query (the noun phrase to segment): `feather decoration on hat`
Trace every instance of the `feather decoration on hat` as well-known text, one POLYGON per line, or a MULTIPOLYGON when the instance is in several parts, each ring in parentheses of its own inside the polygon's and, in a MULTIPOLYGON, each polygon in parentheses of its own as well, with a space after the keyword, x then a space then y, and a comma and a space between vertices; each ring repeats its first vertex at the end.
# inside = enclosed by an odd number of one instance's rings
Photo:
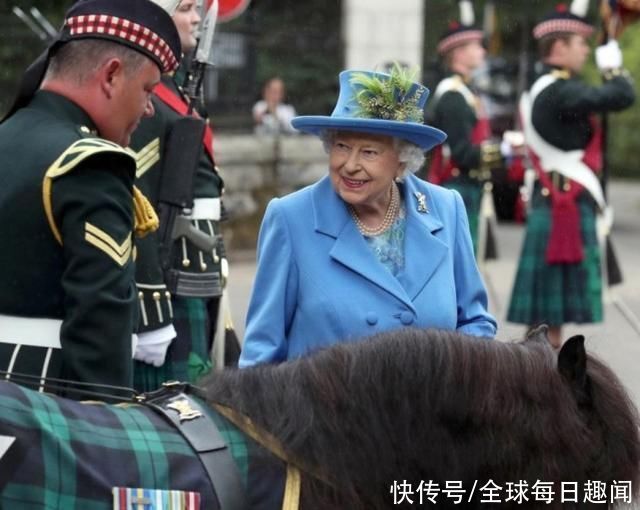
POLYGON ((470 0, 460 0, 459 4, 460 16, 460 21, 462 25, 467 26, 472 26, 475 22, 475 17, 473 5, 470 0))
POLYGON ((570 7, 570 12, 573 14, 582 18, 585 18, 587 15, 589 7, 589 0, 573 0, 570 7))
POLYGON ((422 108, 418 106, 422 91, 414 87, 415 78, 418 72, 417 68, 411 69, 404 69, 395 62, 387 79, 382 79, 377 76, 373 76, 362 73, 355 73, 351 79, 351 83, 360 87, 355 98, 358 104, 359 110, 358 115, 363 118, 416 122, 422 123, 424 116, 422 108))

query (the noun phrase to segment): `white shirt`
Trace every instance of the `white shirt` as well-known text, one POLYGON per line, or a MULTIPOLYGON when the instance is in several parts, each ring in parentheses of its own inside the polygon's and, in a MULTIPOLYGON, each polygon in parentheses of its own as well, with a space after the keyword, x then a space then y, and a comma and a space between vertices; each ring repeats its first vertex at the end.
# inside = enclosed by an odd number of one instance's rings
POLYGON ((267 103, 263 100, 259 100, 253 107, 253 114, 254 118, 262 114, 262 123, 255 126, 255 132, 258 134, 276 134, 281 133, 288 134, 292 134, 297 132, 291 124, 291 120, 296 116, 296 112, 293 106, 286 104, 277 104, 275 115, 267 112, 267 103))

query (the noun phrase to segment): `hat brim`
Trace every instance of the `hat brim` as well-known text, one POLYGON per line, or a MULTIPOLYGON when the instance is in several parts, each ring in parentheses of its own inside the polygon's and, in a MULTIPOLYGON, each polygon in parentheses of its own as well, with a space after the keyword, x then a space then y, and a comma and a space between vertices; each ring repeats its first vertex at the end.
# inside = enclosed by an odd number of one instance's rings
POLYGON ((395 137, 414 143, 426 151, 444 142, 447 136, 444 132, 436 128, 418 123, 394 121, 377 119, 367 119, 347 117, 312 116, 301 116, 293 118, 291 122, 294 128, 300 131, 318 136, 320 136, 322 131, 333 129, 383 135, 395 137))

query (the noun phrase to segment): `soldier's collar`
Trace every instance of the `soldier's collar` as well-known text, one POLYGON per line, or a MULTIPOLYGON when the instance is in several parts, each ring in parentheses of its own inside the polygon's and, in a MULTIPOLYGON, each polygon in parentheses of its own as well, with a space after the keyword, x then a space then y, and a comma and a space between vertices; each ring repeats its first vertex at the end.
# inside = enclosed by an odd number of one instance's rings
POLYGON ((466 85, 470 85, 471 81, 471 77, 469 77, 465 78, 465 76, 458 72, 454 71, 450 71, 450 77, 454 77, 459 79, 460 80, 466 85))
POLYGON ((575 75, 568 69, 564 67, 550 64, 545 64, 545 69, 548 74, 552 74, 555 78, 567 80, 575 75))
POLYGON ((30 105, 37 106, 42 105, 43 109, 47 110, 53 117, 69 119, 72 122, 77 125, 79 130, 83 126, 91 132, 97 132, 97 127, 89 115, 78 105, 69 99, 57 93, 46 90, 38 90, 35 94, 33 99, 30 105))

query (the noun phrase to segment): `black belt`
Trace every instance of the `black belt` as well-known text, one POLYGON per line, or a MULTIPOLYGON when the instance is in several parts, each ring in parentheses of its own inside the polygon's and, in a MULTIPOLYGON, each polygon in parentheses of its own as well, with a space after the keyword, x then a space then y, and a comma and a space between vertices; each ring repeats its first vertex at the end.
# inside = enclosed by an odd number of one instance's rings
POLYGON ((209 478, 221 510, 243 510, 248 508, 244 488, 242 484, 239 471, 217 427, 197 401, 186 393, 193 390, 189 385, 181 383, 166 383, 164 387, 154 392, 143 395, 138 398, 140 402, 148 405, 176 427, 197 454, 209 478))
POLYGON ((174 269, 170 269, 165 274, 168 289, 175 295, 183 297, 208 298, 221 296, 222 292, 222 283, 219 271, 204 273, 191 273, 174 269))

